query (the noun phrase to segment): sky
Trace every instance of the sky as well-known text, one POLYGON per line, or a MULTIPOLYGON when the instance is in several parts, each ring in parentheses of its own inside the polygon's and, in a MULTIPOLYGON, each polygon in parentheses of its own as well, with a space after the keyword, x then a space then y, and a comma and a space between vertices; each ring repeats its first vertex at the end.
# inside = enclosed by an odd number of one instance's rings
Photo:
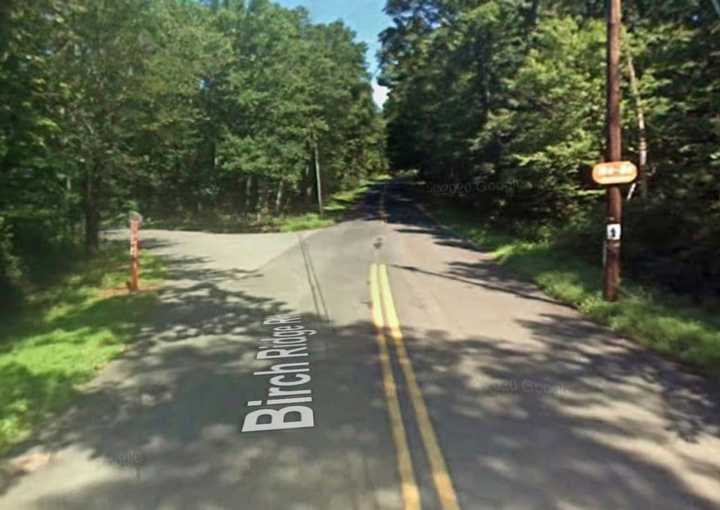
POLYGON ((373 75, 373 86, 375 102, 381 107, 387 98, 387 88, 377 85, 376 78, 378 68, 376 54, 380 46, 377 35, 391 24, 391 19, 384 14, 383 9, 385 5, 385 0, 275 0, 275 2, 290 8, 302 6, 309 11, 314 22, 325 23, 340 19, 348 26, 357 33, 357 39, 368 44, 367 60, 373 75))

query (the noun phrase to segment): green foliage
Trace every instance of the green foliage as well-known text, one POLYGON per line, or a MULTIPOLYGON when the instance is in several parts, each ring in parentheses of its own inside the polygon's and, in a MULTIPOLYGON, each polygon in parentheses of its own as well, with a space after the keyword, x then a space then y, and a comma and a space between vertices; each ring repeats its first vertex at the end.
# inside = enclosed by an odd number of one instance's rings
MULTIPOLYGON (((483 217, 509 229, 538 238, 560 228, 564 245, 596 261, 588 252, 588 246, 598 246, 602 235, 594 226, 602 207, 603 195, 590 193, 589 166, 603 159, 605 129, 605 26, 603 2, 494 0, 453 1, 443 0, 388 0, 386 9, 396 24, 383 33, 383 81, 392 88, 385 111, 390 155, 394 168, 419 168, 422 180, 459 187, 458 200, 485 213, 483 217)), ((720 246, 720 129, 717 114, 720 109, 720 21, 709 2, 686 0, 653 4, 645 2, 624 2, 624 76, 629 76, 631 57, 637 78, 637 92, 625 78, 623 94, 624 157, 638 162, 640 146, 639 112, 644 115, 649 151, 645 192, 635 192, 626 216, 627 268, 638 278, 658 281, 684 293, 692 293, 700 298, 720 295, 720 264, 716 255, 720 246)))
MULTIPOLYGON (((41 245, 21 242, 44 230, 43 246, 75 241, 79 227, 84 228, 87 249, 96 250, 102 222, 116 222, 132 208, 151 218, 226 216, 247 225, 248 219, 308 211, 315 205, 315 148, 318 153, 323 193, 328 195, 354 186, 359 179, 384 168, 383 124, 373 100, 364 47, 343 23, 313 24, 304 9, 289 10, 267 1, 190 2, 179 0, 7 0, 0 8, 0 211, 16 241, 11 249, 4 234, 3 249, 24 258, 28 249, 39 253, 41 245)), ((6 255, 0 262, 10 274, 10 259, 6 255)))

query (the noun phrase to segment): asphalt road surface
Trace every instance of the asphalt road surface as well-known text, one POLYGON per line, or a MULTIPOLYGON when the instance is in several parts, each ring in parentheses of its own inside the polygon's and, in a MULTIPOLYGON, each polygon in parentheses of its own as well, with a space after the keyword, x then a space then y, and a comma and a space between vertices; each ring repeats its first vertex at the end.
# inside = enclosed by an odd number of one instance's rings
POLYGON ((15 453, 30 466, 0 480, 0 509, 120 510, 241 509, 276 510, 559 509, 720 509, 720 392, 717 384, 692 375, 595 325, 494 265, 487 257, 436 226, 417 209, 401 183, 375 188, 348 221, 326 230, 298 234, 238 235, 146 231, 144 246, 168 258, 172 278, 161 291, 161 304, 134 348, 83 389, 84 398, 15 453))

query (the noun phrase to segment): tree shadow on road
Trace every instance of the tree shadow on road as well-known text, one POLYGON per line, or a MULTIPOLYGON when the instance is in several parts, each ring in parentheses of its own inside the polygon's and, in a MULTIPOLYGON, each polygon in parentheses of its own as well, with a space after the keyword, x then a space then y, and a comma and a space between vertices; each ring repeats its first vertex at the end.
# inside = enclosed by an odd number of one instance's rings
POLYGON ((368 407, 357 403, 375 390, 376 370, 366 370, 372 359, 372 332, 368 323, 360 325, 352 342, 357 359, 333 362, 334 369, 346 374, 342 377, 329 377, 328 357, 342 349, 320 316, 303 315, 303 325, 319 330, 313 351, 319 388, 315 397, 328 405, 317 408, 319 427, 312 435, 299 430, 241 436, 240 431, 247 401, 262 399, 267 393, 267 379, 252 375, 269 364, 255 360, 259 340, 273 331, 261 322, 270 315, 295 312, 281 301, 249 292, 263 273, 210 270, 202 257, 178 257, 168 260, 171 284, 160 290, 153 320, 143 324, 137 341, 124 356, 106 368, 97 379, 81 388, 81 396, 73 406, 29 441, 13 450, 11 457, 50 452, 50 463, 35 473, 7 472, 1 475, 0 495, 29 478, 49 476, 54 488, 38 500, 42 508, 287 508, 283 502, 332 502, 349 496, 382 500, 384 491, 394 492, 392 476, 374 479, 376 473, 394 469, 385 459, 392 448, 385 431, 366 425, 368 420, 384 420, 384 405, 376 394, 368 407), (355 381, 367 380, 359 394, 355 381), (369 494, 362 493, 368 486, 377 488, 369 494), (358 415, 364 406, 370 415, 358 415), (62 472, 52 473, 56 465, 62 472), (100 466, 101 473, 91 472, 100 466))
MULTIPOLYGON (((317 429, 245 434, 239 433, 247 401, 263 398, 267 381, 251 374, 268 364, 256 361, 257 340, 269 332, 262 322, 269 315, 294 312, 287 303, 258 291, 253 279, 233 272, 209 271, 203 259, 183 258, 173 261, 170 270, 174 284, 160 291, 160 304, 153 322, 145 324, 134 348, 83 389, 83 398, 30 442, 15 450, 17 454, 40 449, 54 453, 49 466, 29 476, 52 484, 36 507, 68 510, 95 508, 177 509, 395 508, 398 487, 372 323, 362 320, 348 325, 326 324, 323 316, 303 315, 303 324, 320 332, 312 339, 317 429), (102 472, 87 473, 88 465, 102 472)), ((558 313, 520 322, 543 348, 528 351, 509 338, 484 337, 456 338, 441 330, 404 329, 409 350, 463 508, 679 508, 708 509, 718 507, 698 487, 717 487, 719 471, 718 388, 706 380, 692 376, 589 323, 558 313)), ((431 508, 433 492, 411 406, 402 406, 420 482, 431 508)), ((0 495, 26 480, 20 475, 7 477, 0 495)), ((401 397, 407 402, 405 386, 398 370, 401 397)))

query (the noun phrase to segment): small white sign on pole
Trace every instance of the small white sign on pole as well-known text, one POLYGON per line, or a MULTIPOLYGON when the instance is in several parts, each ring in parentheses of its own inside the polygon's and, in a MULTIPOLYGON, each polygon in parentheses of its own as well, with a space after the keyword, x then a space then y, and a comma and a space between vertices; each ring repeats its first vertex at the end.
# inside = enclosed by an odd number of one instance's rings
POLYGON ((614 224, 607 224, 607 241, 620 241, 622 236, 622 226, 616 223, 614 224))

